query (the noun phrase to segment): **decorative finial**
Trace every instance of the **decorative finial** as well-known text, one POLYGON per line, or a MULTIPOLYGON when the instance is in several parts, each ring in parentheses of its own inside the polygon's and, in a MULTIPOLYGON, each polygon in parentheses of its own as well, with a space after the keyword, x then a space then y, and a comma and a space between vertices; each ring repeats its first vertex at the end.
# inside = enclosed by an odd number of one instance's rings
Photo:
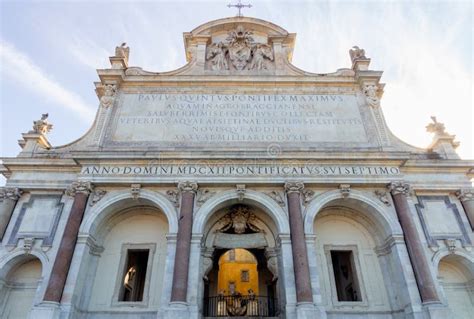
POLYGON ((53 126, 53 125, 49 123, 47 119, 49 115, 48 113, 44 113, 46 114, 42 114, 41 119, 33 122, 33 133, 38 133, 43 135, 49 133, 53 126))
POLYGON ((115 56, 118 57, 124 58, 127 63, 129 58, 129 53, 130 49, 124 41, 121 45, 116 47, 115 50, 115 56))
POLYGON ((426 127, 427 132, 433 133, 436 135, 446 135, 445 126, 443 123, 438 122, 436 116, 431 116, 433 123, 428 124, 426 127))
POLYGON ((367 57, 365 55, 365 50, 357 46, 353 46, 349 51, 350 56, 351 58, 351 62, 353 62, 356 60, 363 59, 367 59, 367 57))
POLYGON ((246 8, 250 8, 253 6, 250 4, 243 4, 242 5, 241 0, 238 0, 238 3, 236 4, 229 4, 227 5, 229 8, 234 7, 238 8, 238 12, 237 17, 243 17, 242 13, 241 12, 242 8, 248 7, 246 8))

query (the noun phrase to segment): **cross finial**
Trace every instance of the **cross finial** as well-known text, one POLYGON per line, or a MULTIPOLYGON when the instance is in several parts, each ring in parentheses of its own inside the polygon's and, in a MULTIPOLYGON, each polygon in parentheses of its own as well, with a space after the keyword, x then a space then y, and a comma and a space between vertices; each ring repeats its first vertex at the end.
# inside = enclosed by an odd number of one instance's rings
POLYGON ((238 0, 238 3, 236 4, 229 4, 227 5, 229 8, 234 7, 238 8, 238 12, 237 17, 241 17, 243 16, 241 12, 242 8, 248 7, 246 8, 250 8, 253 6, 250 4, 243 4, 242 5, 241 0, 238 0))

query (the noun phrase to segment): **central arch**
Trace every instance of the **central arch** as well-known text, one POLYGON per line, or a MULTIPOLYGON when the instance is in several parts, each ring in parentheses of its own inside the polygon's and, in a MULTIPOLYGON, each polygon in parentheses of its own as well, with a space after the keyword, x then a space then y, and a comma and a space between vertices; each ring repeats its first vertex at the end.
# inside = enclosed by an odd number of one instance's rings
POLYGON ((251 190, 246 190, 243 200, 240 200, 239 194, 234 190, 230 190, 219 193, 207 200, 196 213, 194 220, 193 231, 194 234, 203 234, 205 226, 211 216, 218 210, 233 203, 237 203, 241 202, 256 206, 261 209, 270 217, 277 227, 278 233, 285 234, 289 234, 290 230, 287 214, 281 206, 280 206, 269 196, 259 192, 251 190))
MULTIPOLYGON (((288 265, 288 260, 292 260, 291 249, 282 249, 279 239, 283 236, 289 236, 289 229, 288 216, 284 209, 270 197, 258 191, 246 190, 244 198, 240 198, 235 190, 229 190, 217 194, 206 201, 196 213, 193 228, 193 236, 201 238, 201 247, 194 246, 195 251, 200 250, 199 255, 200 272, 197 276, 190 271, 191 282, 188 287, 193 287, 195 282, 198 287, 196 302, 199 309, 204 313, 204 299, 210 296, 217 298, 219 291, 210 284, 210 280, 217 281, 218 259, 234 248, 246 249, 255 256, 257 263, 259 286, 258 293, 270 298, 264 300, 277 300, 282 305, 289 302, 294 302, 294 295, 287 296, 286 286, 290 286, 292 281, 291 277, 293 273, 292 262, 288 265), (215 238, 220 220, 232 206, 244 205, 253 209, 257 216, 256 226, 263 231, 256 236, 260 245, 239 244, 235 247, 227 246, 215 238)), ((270 311, 276 312, 277 305, 272 305, 270 311)), ((248 292, 244 298, 248 298, 248 292)))

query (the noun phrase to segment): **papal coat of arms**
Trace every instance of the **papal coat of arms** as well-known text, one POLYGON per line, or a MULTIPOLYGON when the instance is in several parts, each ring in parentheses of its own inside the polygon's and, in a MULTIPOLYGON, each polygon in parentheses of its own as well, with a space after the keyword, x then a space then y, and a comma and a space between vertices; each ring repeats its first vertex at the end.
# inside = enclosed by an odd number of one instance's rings
POLYGON ((234 67, 236 70, 241 71, 246 69, 251 70, 261 70, 268 69, 269 63, 274 61, 273 51, 270 45, 261 43, 255 43, 251 31, 246 30, 241 24, 236 29, 229 32, 225 43, 222 42, 210 44, 207 49, 206 60, 208 61, 210 69, 219 71, 220 70, 229 70, 230 65, 234 67))

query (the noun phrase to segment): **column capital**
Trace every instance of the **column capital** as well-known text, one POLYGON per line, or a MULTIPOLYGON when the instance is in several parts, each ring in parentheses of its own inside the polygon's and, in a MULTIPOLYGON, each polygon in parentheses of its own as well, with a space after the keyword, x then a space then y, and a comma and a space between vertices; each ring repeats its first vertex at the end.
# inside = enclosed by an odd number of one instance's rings
POLYGON ((0 187, 0 202, 1 202, 5 199, 10 199, 14 201, 16 201, 19 199, 23 192, 22 190, 18 188, 0 187))
POLYGON ((402 194, 407 195, 410 193, 411 189, 409 184, 402 181, 396 181, 389 184, 388 184, 387 188, 392 195, 402 194))
POLYGON ((296 193, 300 193, 304 188, 304 183, 302 182, 286 182, 284 185, 285 192, 288 194, 298 192, 296 193))
POLYGON ((76 194, 80 193, 88 195, 90 194, 94 187, 90 182, 80 181, 75 181, 66 189, 65 194, 68 196, 74 197, 76 194))
POLYGON ((460 201, 463 202, 470 201, 474 201, 474 189, 470 188, 472 189, 462 189, 458 190, 455 194, 460 201))
POLYGON ((198 188, 198 184, 196 182, 186 181, 184 182, 179 182, 177 186, 180 192, 191 192, 196 193, 198 188))

